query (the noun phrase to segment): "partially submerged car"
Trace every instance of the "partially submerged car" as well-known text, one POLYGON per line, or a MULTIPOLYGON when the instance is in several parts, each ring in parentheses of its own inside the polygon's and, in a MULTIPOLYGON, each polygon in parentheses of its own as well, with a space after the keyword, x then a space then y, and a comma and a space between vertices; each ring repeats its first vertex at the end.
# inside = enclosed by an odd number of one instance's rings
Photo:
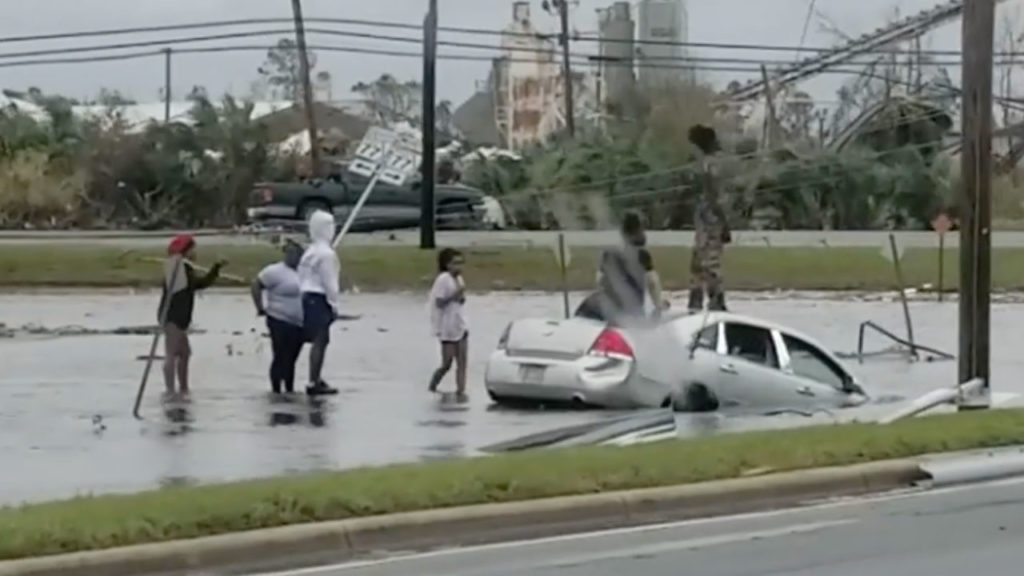
POLYGON ((760 410, 856 407, 868 400, 863 388, 835 355, 813 339, 793 329, 750 316, 724 312, 692 314, 670 314, 641 326, 622 328, 600 321, 579 317, 561 320, 530 318, 509 323, 488 361, 484 383, 492 400, 500 404, 546 404, 619 409, 671 407, 681 411, 711 411, 727 407, 755 408, 760 410))

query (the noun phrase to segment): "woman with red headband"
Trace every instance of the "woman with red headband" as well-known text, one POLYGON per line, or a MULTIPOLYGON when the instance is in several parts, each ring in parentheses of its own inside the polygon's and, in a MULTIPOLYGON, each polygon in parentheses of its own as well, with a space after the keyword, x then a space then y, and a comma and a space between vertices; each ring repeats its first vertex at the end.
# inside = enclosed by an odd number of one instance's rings
POLYGON ((218 277, 225 261, 217 261, 206 275, 196 278, 193 266, 195 255, 195 241, 192 235, 178 235, 170 241, 168 248, 168 259, 165 265, 165 275, 159 312, 165 338, 165 357, 163 369, 167 394, 175 394, 175 377, 177 377, 178 390, 183 396, 189 393, 189 361, 191 352, 188 331, 191 325, 195 301, 195 293, 212 285, 218 277))

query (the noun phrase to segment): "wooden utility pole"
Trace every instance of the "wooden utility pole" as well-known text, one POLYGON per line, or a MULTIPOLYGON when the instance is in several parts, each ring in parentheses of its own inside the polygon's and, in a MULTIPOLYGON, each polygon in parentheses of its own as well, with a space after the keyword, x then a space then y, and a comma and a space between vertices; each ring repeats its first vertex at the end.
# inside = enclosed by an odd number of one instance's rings
POLYGON ((421 181, 420 248, 425 249, 433 249, 436 245, 436 207, 435 198, 436 162, 435 116, 437 29, 438 25, 437 0, 430 0, 427 14, 424 21, 424 44, 423 57, 421 149, 421 181))
POLYGON ((990 400, 990 304, 991 278, 991 169, 993 62, 995 11, 995 0, 965 0, 962 18, 962 143, 961 163, 960 228, 959 383, 979 378, 984 381, 983 391, 978 397, 961 398, 960 410, 988 407, 990 400))
POLYGON ((292 0, 292 6, 296 38, 296 46, 299 58, 301 79, 303 87, 303 98, 310 143, 310 178, 319 178, 320 170, 320 149, 318 141, 318 133, 315 116, 313 89, 304 26, 304 21, 302 13, 301 0, 292 0))
POLYGON ((566 126, 570 137, 575 137, 574 98, 573 81, 570 57, 569 19, 568 8, 568 0, 555 0, 556 5, 559 12, 560 26, 561 30, 559 40, 562 49, 564 93, 565 101, 565 116, 566 126))
POLYGON ((169 47, 164 49, 165 63, 165 75, 164 98, 164 116, 165 124, 170 123, 171 112, 172 90, 171 86, 172 82, 172 49, 169 47))

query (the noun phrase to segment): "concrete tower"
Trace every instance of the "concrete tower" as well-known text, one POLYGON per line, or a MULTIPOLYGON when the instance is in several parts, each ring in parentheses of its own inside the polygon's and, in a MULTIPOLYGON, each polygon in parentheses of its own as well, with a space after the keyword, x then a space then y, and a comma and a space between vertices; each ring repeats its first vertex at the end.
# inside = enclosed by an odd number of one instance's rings
POLYGON ((688 42, 688 17, 684 0, 640 0, 637 6, 637 32, 636 59, 638 67, 638 77, 641 84, 652 85, 695 80, 694 70, 682 68, 687 64, 685 59, 689 54, 688 47, 679 44, 688 42))
POLYGON ((634 34, 635 24, 631 16, 631 7, 629 2, 623 1, 615 3, 608 8, 599 11, 600 55, 601 59, 600 74, 601 107, 605 111, 614 111, 622 109, 635 87, 634 58, 634 34))

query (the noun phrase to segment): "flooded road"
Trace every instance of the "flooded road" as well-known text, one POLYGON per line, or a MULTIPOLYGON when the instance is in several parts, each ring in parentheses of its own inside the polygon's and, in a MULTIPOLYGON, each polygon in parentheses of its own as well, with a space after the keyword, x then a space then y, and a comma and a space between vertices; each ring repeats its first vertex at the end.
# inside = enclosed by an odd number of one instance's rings
MULTIPOLYGON (((486 358, 509 319, 531 315, 561 315, 560 295, 517 293, 475 294, 467 305, 471 327, 471 404, 464 410, 445 409, 424 389, 439 355, 427 327, 425 299, 420 294, 354 295, 345 298, 348 313, 364 315, 360 320, 336 325, 324 377, 342 392, 321 406, 311 406, 304 397, 285 404, 270 401, 266 379, 269 345, 246 293, 206 293, 197 303, 197 327, 206 332, 193 336, 191 423, 170 422, 158 405, 162 382, 158 364, 153 369, 140 423, 131 417, 131 406, 152 337, 147 335, 35 336, 0 339, 4 363, 0 381, 0 448, 9 464, 0 477, 0 503, 66 497, 82 493, 138 490, 166 484, 228 480, 316 469, 328 469, 466 455, 478 447, 551 428, 609 417, 605 412, 519 412, 492 410, 481 383, 486 358)), ((0 321, 9 326, 35 324, 51 327, 77 325, 99 330, 152 323, 155 312, 155 294, 126 292, 0 295, 0 321)), ((734 295, 731 304, 736 311, 771 318, 810 333, 837 351, 854 351, 860 321, 873 320, 903 335, 900 305, 891 302, 761 298, 753 295, 734 295)), ((955 382, 956 362, 910 363, 895 357, 853 366, 873 395, 910 397, 955 382)), ((993 379, 996 391, 1024 392, 1018 378, 1024 363, 1010 335, 1024 328, 1024 305, 996 304, 993 313, 993 379)), ((957 313, 956 303, 912 302, 917 342, 954 353, 957 313)), ((869 335, 867 350, 886 348, 892 343, 869 335)), ((305 353, 298 372, 306 374, 305 353)))

